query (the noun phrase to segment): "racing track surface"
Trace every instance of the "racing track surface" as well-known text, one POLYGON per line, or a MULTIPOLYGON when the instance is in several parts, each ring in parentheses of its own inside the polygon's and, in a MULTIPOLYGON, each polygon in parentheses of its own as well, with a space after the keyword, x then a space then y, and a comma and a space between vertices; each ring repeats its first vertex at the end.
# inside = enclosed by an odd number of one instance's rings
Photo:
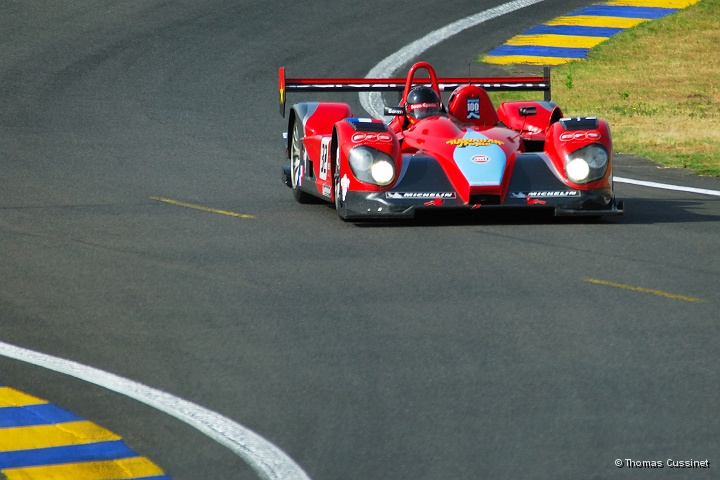
MULTIPOLYGON (((363 76, 381 59, 437 28, 500 3, 459 1, 442 10, 432 1, 287 3, 250 1, 71 0, 55 5, 27 0, 2 4, 0 32, 0 340, 82 363, 155 387, 214 410, 250 428, 287 452, 314 480, 379 479, 711 478, 720 465, 718 343, 720 205, 717 197, 617 183, 617 195, 626 200, 626 216, 597 224, 494 217, 381 225, 345 225, 328 206, 298 206, 280 180, 284 123, 277 113, 276 68, 284 65, 292 76, 363 76), (615 459, 639 460, 710 460, 710 470, 617 469, 615 459), (255 217, 241 218, 159 202, 154 196, 255 217)), ((132 449, 153 460, 175 479, 258 477, 233 453, 173 418, 100 387, 13 360, 0 357, 0 383, 49 400, 121 435, 132 449)), ((533 25, 592 2, 549 0, 512 15, 485 23, 432 48, 423 57, 443 75, 462 75, 472 57, 533 25)), ((720 190, 720 182, 656 168, 642 160, 616 157, 616 176, 720 190)), ((477 74, 498 73, 491 66, 472 66, 477 74)))

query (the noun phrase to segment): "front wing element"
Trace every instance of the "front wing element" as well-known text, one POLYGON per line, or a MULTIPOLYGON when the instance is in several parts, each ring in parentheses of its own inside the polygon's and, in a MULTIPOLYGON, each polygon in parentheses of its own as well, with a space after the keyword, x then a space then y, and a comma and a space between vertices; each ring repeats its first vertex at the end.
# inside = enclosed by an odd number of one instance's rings
POLYGON ((591 193, 584 193, 571 201, 557 198, 541 198, 528 197, 520 202, 495 203, 491 201, 486 203, 468 204, 459 201, 455 195, 446 192, 436 195, 430 192, 426 198, 394 196, 389 192, 365 192, 349 191, 346 195, 345 203, 347 212, 346 219, 351 220, 401 218, 413 218, 418 211, 445 209, 464 210, 493 210, 497 209, 552 210, 555 216, 599 216, 620 215, 624 214, 624 205, 622 201, 618 202, 611 198, 608 203, 604 204, 607 196, 603 194, 591 193))

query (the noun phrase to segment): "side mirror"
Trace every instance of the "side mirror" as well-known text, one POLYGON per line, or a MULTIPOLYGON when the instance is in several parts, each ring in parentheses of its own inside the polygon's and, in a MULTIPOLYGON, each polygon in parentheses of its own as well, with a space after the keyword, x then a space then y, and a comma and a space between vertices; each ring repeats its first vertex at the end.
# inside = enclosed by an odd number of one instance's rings
POLYGON ((534 116, 537 114, 537 108, 533 106, 531 107, 520 107, 518 110, 519 115, 523 117, 534 116))
POLYGON ((385 106, 384 109, 384 114, 387 116, 401 116, 405 115, 405 108, 400 106, 385 106))

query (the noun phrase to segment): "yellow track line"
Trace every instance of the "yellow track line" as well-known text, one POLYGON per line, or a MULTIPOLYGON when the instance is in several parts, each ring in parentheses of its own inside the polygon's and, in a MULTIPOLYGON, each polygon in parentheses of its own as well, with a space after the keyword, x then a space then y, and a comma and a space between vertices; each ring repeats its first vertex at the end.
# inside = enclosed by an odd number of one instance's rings
POLYGON ((174 205, 203 211, 213 213, 225 215, 239 218, 252 219, 256 218, 255 216, 247 214, 243 214, 229 211, 216 209, 194 204, 179 201, 161 197, 148 197, 152 200, 158 201, 174 205))
POLYGON ((667 292, 623 284, 602 280, 588 278, 584 280, 590 283, 614 287, 639 292, 652 294, 668 298, 681 300, 689 302, 701 302, 705 301, 699 298, 680 295, 667 292))

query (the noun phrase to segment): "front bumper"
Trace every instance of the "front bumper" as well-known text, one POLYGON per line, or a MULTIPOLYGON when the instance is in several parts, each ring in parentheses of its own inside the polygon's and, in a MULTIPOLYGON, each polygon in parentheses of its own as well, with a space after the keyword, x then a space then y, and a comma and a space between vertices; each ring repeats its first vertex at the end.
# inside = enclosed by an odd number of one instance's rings
POLYGON ((455 194, 445 193, 439 196, 430 191, 421 198, 407 198, 393 192, 363 192, 351 191, 346 194, 345 205, 347 212, 346 219, 368 219, 413 218, 417 212, 423 211, 462 210, 489 210, 500 211, 504 210, 543 211, 552 211, 555 216, 599 216, 622 215, 624 211, 624 203, 616 200, 604 191, 579 191, 571 200, 567 197, 530 197, 502 200, 490 197, 478 199, 478 203, 463 203, 455 194))

